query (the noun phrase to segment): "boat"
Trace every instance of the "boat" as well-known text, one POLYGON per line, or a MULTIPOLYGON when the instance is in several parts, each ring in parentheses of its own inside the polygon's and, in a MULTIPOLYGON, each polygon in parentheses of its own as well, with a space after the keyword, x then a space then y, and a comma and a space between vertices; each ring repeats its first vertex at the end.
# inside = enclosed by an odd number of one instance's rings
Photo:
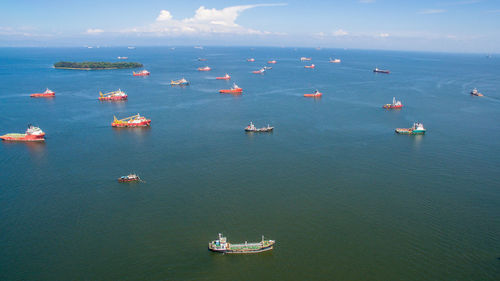
POLYGON ((372 71, 375 73, 381 73, 388 74, 391 72, 388 70, 384 70, 376 68, 372 71))
POLYGON ((254 58, 251 58, 247 59, 247 62, 255 62, 255 59, 254 58))
POLYGON ((198 49, 203 49, 203 47, 201 46, 196 46, 193 48, 198 49))
POLYGON ((256 71, 252 71, 252 73, 257 74, 262 74, 267 70, 265 68, 261 68, 261 69, 256 71))
POLYGON ((268 70, 272 69, 272 67, 268 66, 264 66, 263 69, 268 70))
POLYGON ((208 59, 204 58, 198 58, 198 61, 205 61, 208 59))
POLYGON ((474 96, 478 96, 480 97, 484 96, 483 94, 479 93, 477 89, 475 88, 469 93, 474 96))
POLYGON ((313 69, 315 68, 315 65, 313 64, 309 65, 304 66, 304 68, 313 69))
POLYGON ((233 82, 233 87, 230 89, 223 89, 218 92, 222 93, 239 94, 241 94, 243 90, 239 86, 234 83, 233 82))
POLYGON ((275 64, 278 62, 275 60, 270 60, 272 61, 268 61, 268 64, 275 64))
POLYGON ((126 176, 120 176, 122 177, 118 178, 118 182, 133 182, 142 180, 140 178, 137 174, 130 174, 126 176))
POLYGON ((208 249, 211 251, 219 253, 236 254, 258 253, 270 250, 272 250, 275 244, 275 240, 264 240, 264 236, 262 236, 262 240, 259 242, 249 243, 247 242, 239 244, 233 244, 228 242, 226 237, 223 237, 220 232, 218 239, 211 242, 209 242, 208 249))
POLYGON ((133 76, 149 76, 150 74, 150 72, 146 70, 142 70, 142 71, 135 73, 137 72, 133 72, 133 76))
POLYGON ((421 134, 425 134, 426 130, 423 125, 422 123, 416 122, 415 122, 411 128, 396 128, 395 131, 396 133, 401 134, 414 135, 421 134))
POLYGON ((11 133, 4 135, 0 136, 0 138, 4 141, 10 141, 29 142, 35 142, 33 141, 40 142, 45 141, 44 137, 45 133, 38 127, 32 126, 33 125, 28 125, 28 127, 25 133, 26 134, 15 133, 11 133))
POLYGON ((268 126, 267 127, 257 128, 255 126, 252 121, 246 128, 245 126, 245 131, 248 132, 269 132, 273 131, 274 127, 271 127, 268 123, 268 126))
POLYGON ((388 109, 401 109, 403 106, 401 101, 396 101, 395 97, 393 97, 393 101, 392 104, 387 104, 383 106, 383 108, 388 109))
POLYGON ((119 56, 116 58, 124 60, 128 59, 128 57, 123 57, 119 56))
POLYGON ((220 77, 216 77, 217 80, 230 80, 231 78, 231 76, 230 75, 226 73, 224 76, 220 77))
POLYGON ((199 66, 198 71, 209 71, 212 69, 210 67, 206 66, 204 67, 200 67, 199 66))
POLYGON ((322 95, 322 93, 317 90, 316 90, 311 94, 304 94, 304 97, 321 97, 322 95))
POLYGON ((330 58, 329 62, 332 63, 339 63, 342 61, 339 59, 332 59, 330 58))
POLYGON ((127 94, 122 91, 119 89, 120 90, 109 92, 104 94, 101 92, 99 92, 100 95, 98 99, 101 101, 116 101, 125 100, 128 98, 127 94))
POLYGON ((36 97, 34 98, 43 97, 55 97, 55 92, 47 88, 43 93, 35 93, 30 95, 30 97, 36 97))
POLYGON ((123 119, 117 119, 114 115, 114 120, 111 125, 113 126, 111 127, 143 127, 150 126, 151 120, 137 114, 123 119))
POLYGON ((178 85, 182 86, 189 85, 189 81, 184 78, 183 78, 179 80, 171 80, 171 81, 170 85, 175 86, 173 85, 178 85))
POLYGON ((129 46, 128 49, 135 49, 137 47, 131 46, 129 46))
POLYGON ((303 57, 301 57, 300 60, 303 61, 311 61, 311 58, 303 57))

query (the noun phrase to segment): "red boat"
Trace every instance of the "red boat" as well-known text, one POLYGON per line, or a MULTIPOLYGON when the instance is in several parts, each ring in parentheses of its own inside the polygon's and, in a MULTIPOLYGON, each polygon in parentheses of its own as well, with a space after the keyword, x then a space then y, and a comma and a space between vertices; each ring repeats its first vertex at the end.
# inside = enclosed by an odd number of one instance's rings
POLYGON ((199 66, 198 71, 210 71, 211 69, 211 68, 207 66, 205 67, 200 67, 199 66))
POLYGON ((253 62, 256 60, 254 58, 251 58, 247 59, 247 62, 253 62))
POLYGON ((150 74, 150 72, 146 70, 142 70, 142 71, 135 73, 137 72, 133 72, 133 76, 149 76, 150 74))
POLYGON ((392 104, 387 104, 383 106, 383 108, 388 109, 401 109, 403 106, 401 101, 396 101, 395 97, 393 97, 393 101, 392 104))
POLYGON ((261 69, 256 71, 252 71, 252 73, 257 74, 262 74, 267 70, 265 68, 261 68, 261 69))
POLYGON ((30 97, 55 97, 55 92, 52 91, 47 88, 45 92, 41 93, 35 93, 30 95, 30 97))
POLYGON ((124 92, 119 89, 119 90, 111 92, 104 94, 101 92, 99 92, 100 95, 98 99, 101 101, 118 101, 125 100, 129 97, 124 92))
POLYGON ((217 80, 230 80, 231 78, 231 76, 226 73, 225 76, 221 77, 216 77, 217 80))
POLYGON ((270 60, 272 61, 268 61, 268 64, 276 64, 276 60, 270 60))
POLYGON ((388 74, 391 72, 388 70, 384 70, 376 68, 372 71, 375 73, 381 73, 388 74))
POLYGON ((234 84, 233 83, 233 87, 230 89, 223 89, 218 92, 222 93, 237 94, 241 94, 243 90, 238 85, 234 84))
POLYGON ((122 177, 118 178, 118 182, 130 182, 139 181, 141 180, 139 176, 135 174, 130 174, 126 176, 120 176, 122 177))
POLYGON ((310 94, 304 94, 304 97, 321 97, 322 95, 322 93, 317 90, 315 90, 314 93, 310 94))
POLYGON ((46 140, 44 139, 45 133, 38 127, 34 127, 36 126, 29 125, 27 129, 25 134, 13 133, 8 134, 1 136, 0 137, 1 140, 8 141, 42 141, 46 140))
POLYGON ((315 65, 313 64, 309 65, 304 66, 304 68, 314 69, 315 67, 315 65))
POLYGON ((151 120, 137 114, 133 116, 118 120, 114 115, 114 120, 112 124, 111 123, 112 127, 143 127, 150 126, 151 120))

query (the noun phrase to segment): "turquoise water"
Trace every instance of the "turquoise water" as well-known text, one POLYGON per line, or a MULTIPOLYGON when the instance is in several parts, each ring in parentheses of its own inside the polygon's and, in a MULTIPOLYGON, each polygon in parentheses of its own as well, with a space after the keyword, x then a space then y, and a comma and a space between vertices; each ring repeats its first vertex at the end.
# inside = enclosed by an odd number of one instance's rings
POLYGON ((0 280, 500 280, 500 78, 500 58, 475 55, 321 49, 261 48, 139 48, 132 50, 125 48, 0 48, 0 133, 23 132, 28 123, 38 124, 47 134, 46 144, 0 143, 0 280), (131 77, 131 70, 87 71, 55 70, 50 65, 59 60, 81 61, 88 60, 116 61, 116 56, 128 56, 130 61, 142 62, 152 75, 148 77, 131 77), (217 238, 221 231, 233 242, 259 241, 262 235, 278 242, 273 252, 245 256, 219 255, 207 251, 208 242, 217 238), (152 119, 151 129, 111 129, 112 116, 124 117, 138 113, 152 119), (127 102, 114 103, 97 101, 99 91, 107 92, 120 88, 130 96, 127 102), (423 122, 428 132, 423 136, 396 135, 393 128, 410 127, 414 120, 423 122), (247 134, 242 130, 251 120, 258 126, 276 126, 272 134, 247 134), (135 184, 118 184, 117 177, 136 171, 146 182, 135 184), (395 96, 406 105, 401 111, 386 111, 380 107, 395 96), (220 95, 217 90, 230 87, 234 81, 245 90, 242 96, 220 95), (56 92, 55 99, 31 99, 28 94, 43 91, 47 86, 56 92), (279 61, 265 75, 251 74, 271 59, 279 61), (169 82, 184 77, 192 83, 186 87, 170 87, 169 82), (316 89, 324 93, 322 99, 309 99, 301 96, 316 89), (303 69, 302 56, 311 57, 316 69, 303 69), (392 70, 389 75, 371 73, 374 67, 392 70), (234 78, 230 82, 213 79, 227 72, 234 78), (486 96, 481 98, 468 95, 474 86, 486 96), (197 72, 196 67, 211 65, 211 72, 197 72), (328 57, 343 59, 341 64, 328 64, 328 57), (251 56, 256 62, 245 62, 251 56))

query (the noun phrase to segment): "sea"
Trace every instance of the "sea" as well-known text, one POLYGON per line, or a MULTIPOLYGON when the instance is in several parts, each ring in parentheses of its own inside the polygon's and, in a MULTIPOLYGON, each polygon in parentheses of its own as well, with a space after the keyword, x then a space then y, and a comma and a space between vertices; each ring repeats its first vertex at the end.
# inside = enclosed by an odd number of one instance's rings
POLYGON ((130 50, 127 46, 92 48, 0 48, 0 134, 23 133, 29 123, 38 126, 47 134, 45 143, 0 143, 0 280, 461 280, 500 280, 500 55, 300 48, 240 47, 138 47, 130 50), (117 56, 128 56, 128 61, 143 63, 151 76, 133 78, 131 69, 85 71, 54 69, 52 64, 59 61, 118 61, 117 56), (260 241, 262 236, 277 241, 273 251, 250 255, 227 255, 208 252, 208 242, 217 239, 219 232, 235 243, 260 241), (124 118, 138 113, 152 120, 150 128, 112 129, 113 116, 124 118), (98 94, 119 89, 129 94, 126 102, 98 102, 98 94), (417 121, 423 123, 428 132, 423 136, 397 135, 394 128, 407 128, 417 121), (275 126, 273 133, 244 133, 250 121, 258 127, 275 126), (135 172, 144 180, 138 183, 118 183, 116 178, 135 172), (53 99, 34 99, 28 95, 50 88, 57 94, 53 99), (395 97, 405 105, 400 111, 381 108, 395 97), (242 95, 218 94, 219 89, 229 89, 235 83, 243 89, 242 95), (263 74, 252 74, 274 58, 278 62, 263 74), (170 81, 185 78, 191 82, 187 87, 171 86, 170 81), (304 98, 316 89, 323 93, 322 98, 304 98), (471 89, 477 88, 485 97, 470 96, 471 89), (373 73, 374 67, 390 70, 390 74, 373 73), (227 73, 233 77, 228 81, 214 79, 227 73), (200 72, 196 68, 210 65, 212 71, 200 72), (329 59, 341 58, 341 64, 329 63, 329 59), (300 57, 312 57, 310 62, 301 62, 300 57), (313 62, 316 69, 303 68, 313 62))

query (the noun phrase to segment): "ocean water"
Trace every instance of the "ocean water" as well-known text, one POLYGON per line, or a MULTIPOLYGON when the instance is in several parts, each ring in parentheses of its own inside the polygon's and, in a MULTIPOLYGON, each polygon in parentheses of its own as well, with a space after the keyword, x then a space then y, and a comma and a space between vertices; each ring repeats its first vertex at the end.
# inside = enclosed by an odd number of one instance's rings
POLYGON ((138 47, 134 50, 119 48, 0 48, 0 134, 24 131, 28 122, 38 125, 48 134, 45 144, 0 143, 0 280, 500 280, 500 57, 480 55, 323 49, 205 47, 202 51, 191 47, 138 47), (117 61, 116 56, 128 56, 130 61, 142 62, 152 75, 148 77, 132 77, 130 70, 82 71, 52 69, 55 61, 117 61), (259 241, 261 236, 278 241, 275 250, 261 254, 235 256, 210 253, 206 245, 221 232, 234 242, 259 241), (138 113, 152 119, 151 129, 112 129, 113 116, 125 117, 138 113), (98 102, 98 93, 120 88, 130 96, 127 102, 98 102), (428 131, 424 136, 395 135, 394 128, 411 126, 414 121, 423 122, 428 131), (268 134, 247 134, 242 130, 251 120, 258 126, 275 125, 275 132, 268 134), (144 183, 118 184, 115 178, 135 171, 144 179, 144 183), (245 90, 241 96, 221 95, 217 90, 230 87, 234 81, 245 90), (55 99, 31 99, 28 94, 43 91, 47 86, 56 92, 55 99), (380 107, 396 96, 406 107, 395 112, 380 107), (276 58, 277 64, 262 76, 250 73, 276 58), (184 77, 192 83, 186 87, 170 87, 169 81, 184 77), (322 99, 309 99, 301 96, 316 89, 324 93, 322 99), (302 56, 311 57, 316 69, 303 69, 302 56), (481 98, 468 95, 474 86, 486 96, 481 98), (372 73, 374 67, 392 70, 390 75, 372 73), (214 80, 227 72, 233 77, 231 81, 214 80), (200 73, 195 68, 208 65, 214 70, 200 73), (328 63, 329 57, 343 59, 341 64, 328 63), (245 61, 250 57, 257 59, 252 63, 245 61))

